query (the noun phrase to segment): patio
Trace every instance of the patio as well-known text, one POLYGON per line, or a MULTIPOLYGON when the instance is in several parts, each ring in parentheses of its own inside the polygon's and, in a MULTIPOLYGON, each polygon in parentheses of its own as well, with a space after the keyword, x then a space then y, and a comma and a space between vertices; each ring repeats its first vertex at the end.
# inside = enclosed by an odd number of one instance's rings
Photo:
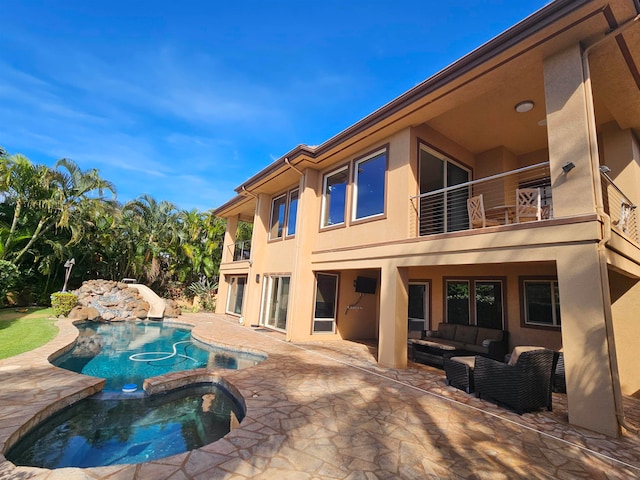
MULTIPOLYGON (((14 466, 0 457, 0 478, 43 479, 145 479, 272 479, 475 478, 479 479, 536 478, 542 479, 577 478, 627 479, 640 477, 640 439, 628 433, 616 440, 567 424, 565 395, 554 394, 554 412, 544 410, 521 416, 444 384, 444 371, 411 363, 407 370, 384 369, 375 364, 375 347, 349 342, 286 343, 282 334, 263 329, 240 328, 235 319, 213 314, 185 314, 179 320, 195 324, 194 336, 207 340, 266 351, 270 358, 258 366, 246 370, 223 372, 223 377, 244 395, 248 413, 241 426, 219 441, 190 452, 143 464, 81 469, 48 470, 14 466)), ((93 392, 101 381, 53 368, 45 358, 75 339, 75 329, 65 320, 59 321, 60 333, 53 342, 32 352, 0 361, 0 443, 3 451, 21 425, 59 398, 79 397, 78 391, 93 392)), ((640 400, 627 398, 626 411, 630 423, 640 425, 640 400)))

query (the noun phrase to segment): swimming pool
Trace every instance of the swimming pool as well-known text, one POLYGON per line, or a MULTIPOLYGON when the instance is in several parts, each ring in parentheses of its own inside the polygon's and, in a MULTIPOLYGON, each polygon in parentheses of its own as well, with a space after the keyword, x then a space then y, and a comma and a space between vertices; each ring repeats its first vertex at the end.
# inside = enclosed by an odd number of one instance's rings
POLYGON ((97 322, 83 322, 76 325, 79 330, 79 335, 72 350, 51 361, 54 365, 79 373, 106 379, 105 391, 119 391, 126 385, 135 385, 140 389, 145 379, 167 373, 204 367, 211 368, 242 369, 262 362, 266 357, 254 354, 223 349, 192 340, 189 328, 148 321, 111 323, 97 322))
POLYGON ((70 351, 50 361, 55 365, 72 371, 106 379, 105 387, 102 392, 77 402, 46 419, 18 441, 7 453, 6 458, 18 465, 49 468, 102 466, 116 464, 145 462, 195 449, 220 439, 241 422, 245 413, 243 401, 218 384, 191 385, 168 393, 148 396, 141 389, 145 379, 172 372, 205 367, 235 369, 250 367, 265 360, 266 356, 214 347, 192 339, 190 328, 155 321, 97 322, 76 323, 79 335, 70 351))
POLYGON ((178 390, 164 395, 130 399, 112 398, 100 394, 83 400, 59 412, 34 429, 7 452, 5 457, 17 465, 34 466, 43 468, 90 467, 150 461, 197 448, 220 439, 240 422, 244 415, 243 410, 228 392, 215 385, 201 385, 178 390))

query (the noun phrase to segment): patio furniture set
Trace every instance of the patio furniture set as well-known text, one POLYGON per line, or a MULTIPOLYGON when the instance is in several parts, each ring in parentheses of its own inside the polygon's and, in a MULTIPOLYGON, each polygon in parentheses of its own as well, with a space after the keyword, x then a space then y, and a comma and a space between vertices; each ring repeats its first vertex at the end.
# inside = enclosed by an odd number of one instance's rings
POLYGON ((440 323, 437 331, 426 331, 424 339, 411 339, 412 361, 423 361, 443 367, 446 375, 446 384, 496 402, 512 409, 519 414, 545 407, 551 411, 552 407, 552 392, 566 392, 564 372, 564 359, 562 353, 535 346, 516 346, 511 354, 506 354, 507 342, 507 331, 470 326, 440 323))

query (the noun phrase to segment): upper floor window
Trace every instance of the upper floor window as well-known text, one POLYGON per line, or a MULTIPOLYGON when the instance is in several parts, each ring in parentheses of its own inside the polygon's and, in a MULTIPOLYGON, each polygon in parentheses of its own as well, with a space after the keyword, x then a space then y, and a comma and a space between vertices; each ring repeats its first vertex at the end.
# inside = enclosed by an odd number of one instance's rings
POLYGON ((348 179, 348 167, 346 166, 325 175, 323 181, 323 193, 322 216, 321 227, 344 224, 345 218, 346 195, 348 179))
POLYGON ((522 281, 523 296, 524 318, 525 325, 535 326, 558 327, 561 325, 560 311, 560 300, 557 279, 540 279, 532 280, 526 279, 522 281))
POLYGON ((382 150, 374 153, 366 157, 355 162, 354 167, 354 198, 353 219, 356 220, 383 214, 385 201, 385 183, 387 164, 387 157, 386 150, 382 150))
POLYGON ((299 190, 295 189, 286 194, 286 193, 273 198, 271 212, 269 238, 271 240, 283 238, 283 235, 292 236, 296 234, 296 224, 299 190))
POLYGON ((298 203, 299 193, 297 189, 289 192, 289 205, 287 215, 287 231, 286 235, 291 236, 295 235, 296 231, 296 223, 298 203))
POLYGON ((283 194, 273 199, 272 204, 270 226, 270 232, 269 237, 272 239, 282 238, 284 229, 286 205, 287 196, 283 194))

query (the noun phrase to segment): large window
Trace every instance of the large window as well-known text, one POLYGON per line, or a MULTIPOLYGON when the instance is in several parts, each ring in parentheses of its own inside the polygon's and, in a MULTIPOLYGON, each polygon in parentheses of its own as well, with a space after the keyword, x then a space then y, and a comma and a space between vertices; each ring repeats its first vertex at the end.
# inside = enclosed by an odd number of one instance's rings
POLYGON ((272 204, 270 226, 270 233, 269 238, 272 239, 282 238, 285 221, 286 201, 288 196, 284 195, 281 195, 273 199, 272 204))
POLYGON ((384 213, 385 193, 385 183, 387 164, 387 157, 386 150, 375 153, 355 162, 354 169, 354 200, 353 219, 356 220, 383 214, 384 213))
POLYGON ((316 289, 313 328, 313 333, 331 333, 335 332, 337 298, 338 276, 333 274, 316 273, 316 289))
POLYGON ((242 315, 243 303, 245 289, 247 278, 246 276, 231 276, 229 279, 229 285, 230 285, 227 299, 226 312, 232 314, 242 315))
POLYGON ((289 204, 287 216, 287 236, 291 236, 295 235, 296 231, 296 223, 298 204, 299 191, 297 189, 290 192, 289 197, 289 204))
POLYGON ((324 176, 323 184, 323 193, 322 216, 321 226, 326 227, 336 225, 344 224, 345 219, 346 194, 348 179, 348 167, 345 166, 324 176))
POLYGON ((486 328, 503 329, 504 320, 503 315, 503 302, 502 281, 498 280, 446 280, 446 319, 447 323, 467 325, 475 325, 486 328))
POLYGON ((528 280, 522 280, 524 320, 525 325, 553 327, 559 327, 561 324, 560 309, 560 300, 557 279, 534 279, 528 280))
POLYGON ((269 237, 270 240, 281 239, 286 231, 286 236, 291 236, 295 235, 296 229, 296 220, 297 214, 299 190, 295 189, 286 194, 279 195, 272 200, 269 237))

